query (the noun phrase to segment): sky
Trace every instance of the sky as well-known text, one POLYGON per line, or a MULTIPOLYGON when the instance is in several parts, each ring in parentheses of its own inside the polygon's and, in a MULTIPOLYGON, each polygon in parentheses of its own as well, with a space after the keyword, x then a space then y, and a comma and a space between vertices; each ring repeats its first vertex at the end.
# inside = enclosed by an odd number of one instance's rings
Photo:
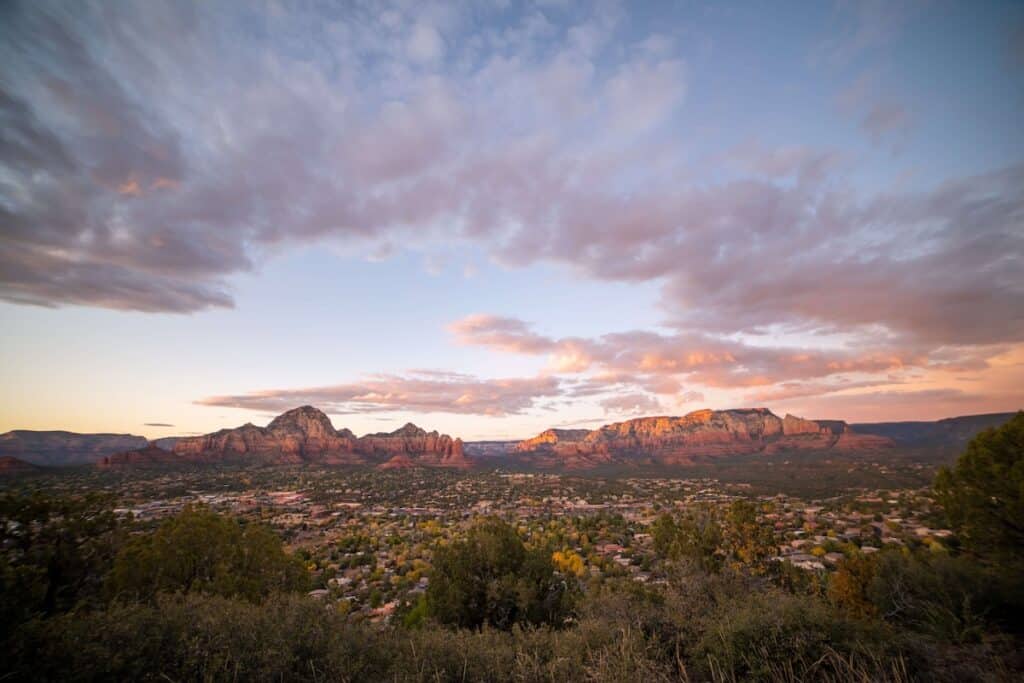
POLYGON ((857 422, 922 419, 1024 409, 1024 3, 983 1, 689 2, 75 2, 0 3, 0 427, 183 436, 268 419, 289 408, 311 403, 357 434, 395 429, 408 421, 468 439, 523 438, 550 427, 586 427, 640 416, 765 405, 777 413, 857 422))

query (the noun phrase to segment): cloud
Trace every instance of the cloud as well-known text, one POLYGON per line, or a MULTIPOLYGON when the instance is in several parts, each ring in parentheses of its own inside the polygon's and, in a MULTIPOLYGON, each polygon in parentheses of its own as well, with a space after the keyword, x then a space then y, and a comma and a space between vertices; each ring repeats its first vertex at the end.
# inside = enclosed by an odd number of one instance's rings
POLYGON ((143 424, 145 426, 156 427, 160 427, 171 428, 176 426, 173 424, 158 422, 148 422, 143 424))
POLYGON ((626 394, 611 397, 604 399, 599 402, 606 414, 644 415, 659 411, 662 407, 659 401, 645 394, 626 394))
POLYGON ((857 122, 861 130, 868 135, 874 145, 880 145, 885 142, 901 143, 911 131, 915 119, 906 106, 894 95, 885 91, 878 73, 871 71, 864 73, 838 93, 835 99, 836 108, 843 116, 857 122))
POLYGON ((905 381, 895 377, 890 376, 879 379, 852 381, 842 378, 838 381, 828 382, 783 382, 767 390, 756 392, 751 397, 753 401, 759 404, 778 403, 821 396, 865 388, 883 386, 888 387, 905 383, 905 381))
POLYGON ((444 56, 445 47, 443 39, 434 27, 427 24, 418 22, 412 28, 407 44, 407 50, 410 57, 417 62, 433 62, 444 56))
POLYGON ((448 326, 460 344, 487 347, 499 352, 547 357, 547 371, 561 378, 566 397, 595 401, 607 411, 636 412, 664 411, 664 405, 674 408, 705 401, 705 391, 724 392, 747 405, 792 404, 813 398, 825 405, 848 400, 859 406, 853 396, 865 396, 865 389, 905 394, 904 386, 922 382, 951 381, 952 376, 965 372, 1007 373, 1000 369, 1011 361, 1014 347, 997 345, 923 347, 878 344, 866 347, 859 339, 847 345, 806 347, 771 345, 706 334, 635 331, 612 333, 593 338, 558 338, 537 334, 528 323, 515 319, 475 314, 448 326))
MULTIPOLYGON (((688 65, 663 42, 657 49, 616 49, 652 37, 629 35, 615 7, 551 12, 515 6, 497 22, 452 8, 377 5, 272 14, 217 3, 129 6, 113 14, 99 5, 31 3, 8 7, 0 31, 2 145, 0 223, 0 299, 21 303, 184 313, 232 305, 231 280, 282 249, 327 240, 374 258, 385 258, 397 244, 429 253, 440 245, 472 243, 506 266, 557 263, 584 277, 614 282, 659 284, 662 308, 678 335, 597 340, 547 339, 515 327, 489 330, 492 347, 551 354, 552 370, 566 373, 599 366, 640 374, 643 382, 691 362, 668 348, 681 348, 700 359, 687 372, 714 387, 826 376, 832 362, 872 371, 930 356, 936 349, 1015 343, 1024 337, 1024 165, 1019 164, 913 191, 861 192, 849 183, 837 153, 805 146, 752 143, 726 156, 727 174, 704 168, 695 181, 676 118, 688 96, 688 65), (849 349, 796 360, 785 351, 761 351, 728 341, 742 335, 791 332, 842 336, 849 349), (504 29, 473 33, 475 21, 504 29)), ((906 108, 878 94, 869 78, 853 111, 869 134, 889 138, 910 120, 906 108)), ((856 5, 849 55, 886 43, 905 19, 889 24, 888 3, 856 5)))
POLYGON ((448 328, 461 344, 485 346, 514 353, 544 353, 555 349, 558 345, 555 341, 533 333, 525 322, 517 319, 483 314, 473 314, 450 324, 448 328))
POLYGON ((328 412, 342 414, 405 411, 425 413, 446 413, 500 416, 520 414, 534 407, 541 400, 559 395, 560 383, 554 377, 483 379, 459 373, 419 370, 400 375, 373 375, 360 382, 307 388, 262 390, 236 395, 206 397, 195 402, 201 405, 230 407, 279 413, 302 404, 316 405, 328 412))
POLYGON ((908 111, 904 106, 896 102, 876 102, 864 116, 861 125, 876 143, 880 142, 884 135, 888 133, 905 129, 909 127, 911 119, 908 111))
POLYGON ((1012 411, 1020 408, 1022 398, 990 393, 972 393, 953 388, 936 388, 916 390, 888 390, 827 396, 815 400, 813 408, 815 418, 840 418, 852 422, 903 421, 908 420, 932 420, 961 415, 1012 411))
POLYGON ((845 0, 834 3, 834 21, 838 28, 818 44, 812 54, 813 59, 835 65, 845 65, 870 52, 876 52, 895 42, 904 28, 928 4, 922 0, 845 0))
MULTIPOLYGON (((853 373, 879 373, 930 364, 926 357, 907 354, 894 349, 816 349, 755 345, 721 337, 691 333, 664 334, 645 331, 612 333, 591 339, 574 337, 557 339, 536 334, 527 323, 516 319, 485 315, 471 315, 448 326, 460 344, 488 347, 501 352, 550 356, 550 368, 559 373, 598 372, 588 381, 609 384, 630 383, 640 384, 653 393, 674 394, 680 391, 678 377, 707 387, 734 388, 765 386, 789 380, 822 378, 853 373)), ((951 356, 943 356, 940 363, 946 363, 951 356)))

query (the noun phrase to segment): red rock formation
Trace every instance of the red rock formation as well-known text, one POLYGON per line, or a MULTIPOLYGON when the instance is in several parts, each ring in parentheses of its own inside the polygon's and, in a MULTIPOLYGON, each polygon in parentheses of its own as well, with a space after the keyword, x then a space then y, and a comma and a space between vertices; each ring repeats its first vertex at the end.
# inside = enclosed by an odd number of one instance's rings
POLYGON ((391 468, 421 466, 467 468, 473 464, 465 456, 461 439, 453 439, 449 436, 440 434, 436 431, 428 432, 411 423, 407 424, 395 432, 370 434, 360 438, 356 447, 358 451, 373 459, 386 455, 390 459, 383 465, 391 468))
POLYGON ((262 461, 277 464, 295 464, 310 461, 333 463, 362 462, 362 458, 356 454, 354 435, 347 428, 337 432, 326 415, 310 405, 288 411, 277 417, 266 427, 258 427, 250 423, 234 429, 225 429, 204 436, 180 438, 173 446, 173 452, 185 458, 200 460, 240 459, 262 461))
POLYGON ((42 468, 27 462, 11 456, 2 456, 0 459, 0 476, 13 476, 41 471, 42 468))
MULTIPOLYGON (((173 445, 173 452, 182 458, 199 461, 217 461, 227 459, 253 460, 273 464, 294 464, 310 462, 332 464, 351 464, 388 461, 396 456, 406 456, 413 465, 441 467, 469 467, 472 463, 464 457, 462 441, 434 431, 430 433, 409 423, 395 432, 372 434, 357 439, 349 429, 335 430, 328 416, 312 406, 303 406, 289 411, 277 417, 266 428, 248 424, 235 429, 227 429, 203 436, 181 438, 173 445)), ((393 466, 399 466, 406 461, 400 458, 393 466)))
POLYGON ((404 469, 416 467, 417 463, 409 456, 405 454, 400 454, 394 456, 387 461, 377 466, 380 469, 404 469))
POLYGON ((764 408, 724 411, 700 410, 681 417, 648 417, 607 425, 589 432, 578 430, 549 430, 534 438, 521 442, 515 449, 526 461, 541 466, 575 469, 588 468, 615 461, 649 462, 663 464, 687 464, 696 458, 803 449, 857 448, 879 448, 891 445, 888 440, 853 433, 845 423, 838 421, 812 421, 789 415, 780 418, 764 408))
POLYGON ((189 463, 193 460, 158 447, 154 442, 144 448, 131 450, 104 457, 97 463, 98 467, 104 468, 128 466, 159 466, 183 464, 189 463))
POLYGON ((528 452, 545 445, 553 445, 557 444, 564 445, 575 443, 583 441, 590 431, 583 429, 570 430, 564 429, 548 429, 535 437, 520 442, 515 446, 515 450, 521 452, 528 452))

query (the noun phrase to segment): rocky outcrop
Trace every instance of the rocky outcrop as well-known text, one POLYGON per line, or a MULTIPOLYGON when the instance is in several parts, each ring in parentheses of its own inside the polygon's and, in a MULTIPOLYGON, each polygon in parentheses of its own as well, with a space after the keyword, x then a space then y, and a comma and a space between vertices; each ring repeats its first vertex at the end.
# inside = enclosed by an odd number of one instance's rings
POLYGON ((0 459, 0 477, 9 476, 16 476, 22 474, 27 474, 41 471, 41 468, 37 466, 17 458, 10 456, 2 456, 0 459))
POLYGON ((155 442, 151 442, 145 448, 130 450, 104 457, 96 465, 102 468, 133 467, 168 466, 190 464, 191 460, 159 447, 155 442))
POLYGON ((631 462, 653 464, 690 464, 696 459, 763 452, 768 453, 801 449, 862 448, 880 448, 892 445, 889 440, 869 435, 856 434, 842 421, 812 421, 790 415, 780 418, 765 408, 721 411, 699 410, 681 417, 658 417, 640 418, 604 426, 589 432, 582 430, 550 430, 519 444, 515 450, 525 462, 544 467, 563 467, 569 469, 586 469, 614 462, 631 462))
POLYGON ((45 431, 15 430, 0 435, 0 456, 11 456, 31 464, 43 466, 66 466, 96 463, 105 456, 131 449, 145 448, 147 441, 144 437, 128 434, 85 434, 62 431, 45 431))
POLYGON ((439 434, 437 431, 428 432, 410 423, 391 433, 379 433, 367 435, 358 439, 356 449, 370 459, 389 458, 383 466, 393 468, 415 466, 428 466, 466 468, 473 464, 465 457, 462 440, 439 434))
POLYGON ((462 441, 434 431, 430 433, 410 423, 392 433, 377 433, 358 438, 348 429, 335 430, 327 415, 310 405, 285 412, 263 428, 250 424, 197 437, 182 437, 173 443, 173 453, 185 460, 196 461, 244 460, 277 464, 320 463, 331 464, 385 463, 401 455, 391 466, 469 467, 471 463, 464 455, 462 441))
POLYGON ((179 438, 172 447, 174 453, 184 458, 194 460, 233 460, 260 461, 275 464, 297 464, 307 462, 344 463, 363 462, 356 453, 354 436, 347 428, 336 432, 328 416, 310 405, 284 412, 264 428, 248 423, 235 429, 225 429, 201 436, 179 438))
POLYGON ((518 443, 515 447, 515 451, 522 452, 526 452, 546 446, 559 444, 563 446, 583 441, 591 430, 581 429, 570 430, 566 429, 548 429, 534 437, 518 443))

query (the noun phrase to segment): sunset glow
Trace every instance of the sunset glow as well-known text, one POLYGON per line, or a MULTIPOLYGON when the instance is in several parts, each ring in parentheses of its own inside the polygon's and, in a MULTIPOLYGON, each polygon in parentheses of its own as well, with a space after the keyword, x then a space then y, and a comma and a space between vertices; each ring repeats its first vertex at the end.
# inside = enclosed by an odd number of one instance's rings
POLYGON ((526 437, 551 426, 587 426, 631 417, 763 405, 778 413, 863 422, 937 418, 1024 408, 1024 23, 1020 3, 645 3, 643 12, 618 3, 369 3, 258 9, 248 3, 44 3, 7 4, 0 12, 0 326, 0 431, 21 428, 181 436, 269 418, 293 406, 314 404, 359 434, 413 422, 470 439, 526 437))

